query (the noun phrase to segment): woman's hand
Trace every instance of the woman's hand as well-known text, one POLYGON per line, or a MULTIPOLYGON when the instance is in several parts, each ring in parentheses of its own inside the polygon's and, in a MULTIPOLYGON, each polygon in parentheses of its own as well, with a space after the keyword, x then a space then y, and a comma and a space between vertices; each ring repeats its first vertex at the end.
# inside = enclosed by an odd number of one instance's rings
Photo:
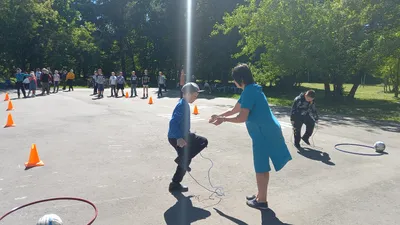
POLYGON ((210 119, 209 118, 209 123, 214 123, 217 119, 219 116, 217 115, 212 115, 210 119))
POLYGON ((217 117, 215 121, 212 123, 217 126, 223 123, 224 121, 224 117, 217 117))

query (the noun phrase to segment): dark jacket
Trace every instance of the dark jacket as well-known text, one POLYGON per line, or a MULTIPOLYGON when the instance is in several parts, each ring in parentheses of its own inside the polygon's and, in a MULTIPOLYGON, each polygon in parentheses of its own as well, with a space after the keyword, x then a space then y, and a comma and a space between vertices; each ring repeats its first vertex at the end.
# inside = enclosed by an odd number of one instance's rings
POLYGON ((306 101, 304 92, 302 93, 294 99, 294 101, 291 112, 291 121, 295 121, 295 120, 300 118, 304 116, 309 116, 315 121, 317 121, 319 119, 317 111, 315 105, 315 101, 309 102, 306 101))
POLYGON ((42 73, 40 79, 41 82, 45 82, 45 83, 49 82, 49 78, 50 76, 51 75, 42 73))

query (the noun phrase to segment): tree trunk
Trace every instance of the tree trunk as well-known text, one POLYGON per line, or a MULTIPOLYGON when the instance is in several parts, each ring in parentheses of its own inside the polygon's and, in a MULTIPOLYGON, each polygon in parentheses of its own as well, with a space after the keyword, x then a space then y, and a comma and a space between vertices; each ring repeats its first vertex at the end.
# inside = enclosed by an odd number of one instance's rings
POLYGON ((330 86, 329 82, 325 82, 324 85, 325 94, 325 98, 329 98, 331 93, 330 86))
POLYGON ((365 75, 366 75, 362 69, 358 72, 358 73, 360 79, 358 79, 358 77, 355 78, 354 81, 353 85, 348 95, 346 96, 350 99, 354 99, 355 95, 356 92, 360 84, 361 83, 361 84, 365 84, 365 75), (359 81, 361 78, 361 82, 359 82, 359 81), (364 77, 364 82, 363 80, 364 77))
POLYGON ((353 84, 353 85, 347 97, 350 99, 354 99, 355 95, 356 92, 359 86, 359 84, 353 84))

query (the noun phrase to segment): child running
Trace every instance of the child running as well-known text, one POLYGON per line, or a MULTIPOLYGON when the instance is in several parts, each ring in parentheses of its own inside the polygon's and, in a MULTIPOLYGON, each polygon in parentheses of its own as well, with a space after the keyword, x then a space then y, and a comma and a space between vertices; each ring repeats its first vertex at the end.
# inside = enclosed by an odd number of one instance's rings
POLYGON ((252 141, 254 168, 256 173, 256 177, 258 190, 258 194, 246 197, 248 206, 258 209, 268 209, 267 196, 267 192, 269 180, 269 172, 271 169, 269 161, 270 158, 276 171, 281 170, 292 158, 285 142, 279 122, 273 114, 269 107, 267 99, 262 90, 262 87, 256 84, 249 68, 246 64, 240 64, 233 69, 232 76, 237 87, 243 89, 243 91, 236 105, 230 110, 219 115, 213 115, 208 122, 218 125, 224 122, 239 123, 246 123, 247 129, 252 141), (228 117, 237 114, 235 117, 228 117))
POLYGON ((174 110, 169 125, 168 140, 171 145, 177 151, 178 157, 174 160, 178 164, 175 173, 169 186, 169 191, 172 192, 178 191, 183 192, 188 190, 187 186, 180 185, 187 170, 189 173, 191 170, 189 166, 193 158, 203 150, 208 144, 208 140, 205 138, 190 132, 190 108, 189 103, 193 103, 197 98, 201 91, 197 84, 193 83, 187 83, 182 87, 183 97, 179 101, 174 110))

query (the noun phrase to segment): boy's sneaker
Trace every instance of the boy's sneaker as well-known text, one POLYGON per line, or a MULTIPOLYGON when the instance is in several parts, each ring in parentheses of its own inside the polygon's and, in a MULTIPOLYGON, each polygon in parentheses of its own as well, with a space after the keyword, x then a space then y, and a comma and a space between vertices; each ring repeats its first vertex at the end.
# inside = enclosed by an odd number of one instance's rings
POLYGON ((186 192, 188 191, 188 187, 180 184, 180 183, 171 182, 169 185, 169 192, 186 192))
POLYGON ((261 210, 265 210, 268 209, 268 203, 266 202, 259 202, 255 199, 251 199, 253 200, 248 200, 247 203, 248 206, 253 208, 261 210))
POLYGON ((188 172, 191 172, 191 167, 190 169, 189 165, 187 165, 185 166, 183 161, 179 159, 181 158, 177 157, 174 161, 182 168, 188 172))
POLYGON ((309 139, 307 137, 307 139, 303 137, 302 136, 302 140, 308 145, 310 145, 309 139))

